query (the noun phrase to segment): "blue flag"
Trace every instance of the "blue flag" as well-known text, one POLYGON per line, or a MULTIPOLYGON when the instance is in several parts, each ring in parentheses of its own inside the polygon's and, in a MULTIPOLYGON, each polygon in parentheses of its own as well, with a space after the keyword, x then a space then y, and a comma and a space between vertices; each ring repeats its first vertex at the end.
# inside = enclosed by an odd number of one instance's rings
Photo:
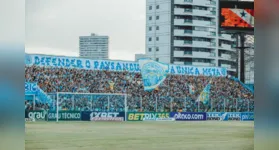
POLYGON ((166 64, 160 63, 150 59, 141 59, 140 58, 139 63, 141 69, 141 73, 145 91, 149 91, 154 89, 160 85, 166 78, 168 71, 168 65, 166 64))
POLYGON ((197 100, 198 101, 200 101, 204 103, 204 104, 208 104, 210 97, 210 92, 211 84, 211 80, 206 86, 199 96, 197 100))

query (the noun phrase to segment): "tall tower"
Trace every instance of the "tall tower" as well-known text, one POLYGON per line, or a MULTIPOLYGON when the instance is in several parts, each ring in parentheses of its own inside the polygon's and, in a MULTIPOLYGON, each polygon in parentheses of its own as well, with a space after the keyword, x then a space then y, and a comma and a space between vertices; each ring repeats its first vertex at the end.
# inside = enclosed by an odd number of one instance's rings
POLYGON ((231 35, 225 34, 219 34, 218 27, 218 0, 147 0, 146 5, 146 56, 153 59, 161 62, 184 65, 207 66, 218 66, 227 68, 230 75, 235 75, 237 66, 235 56, 234 58, 235 49, 232 47, 235 43, 235 39, 233 39, 231 35))

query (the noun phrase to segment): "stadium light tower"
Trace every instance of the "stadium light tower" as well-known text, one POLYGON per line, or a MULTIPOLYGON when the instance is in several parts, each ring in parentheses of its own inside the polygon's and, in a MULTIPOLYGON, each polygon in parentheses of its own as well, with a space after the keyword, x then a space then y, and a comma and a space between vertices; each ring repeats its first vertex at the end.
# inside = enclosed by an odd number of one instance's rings
POLYGON ((235 47, 236 49, 240 50, 240 71, 238 73, 240 72, 240 81, 244 83, 245 83, 245 49, 250 48, 252 47, 245 47, 245 35, 247 34, 243 33, 237 33, 235 34, 239 36, 239 38, 237 38, 237 42, 239 46, 235 47))

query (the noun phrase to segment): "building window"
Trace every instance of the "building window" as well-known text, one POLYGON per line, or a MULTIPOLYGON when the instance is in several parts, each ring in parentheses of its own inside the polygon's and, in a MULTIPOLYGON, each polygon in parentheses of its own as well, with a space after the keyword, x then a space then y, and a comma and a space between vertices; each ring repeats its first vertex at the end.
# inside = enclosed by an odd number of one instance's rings
POLYGON ((156 61, 159 61, 159 58, 156 58, 156 61))
POLYGON ((152 48, 148 48, 148 51, 151 52, 152 52, 152 48))
POLYGON ((159 26, 158 27, 157 25, 156 30, 159 30, 159 26))
POLYGON ((149 27, 149 31, 152 31, 152 27, 149 27))
POLYGON ((152 6, 149 6, 149 10, 152 10, 152 6))
POLYGON ((149 41, 152 41, 152 39, 153 38, 149 37, 149 41))
POLYGON ((149 16, 149 20, 152 20, 152 16, 149 16))
POLYGON ((159 9, 159 5, 158 6, 157 4, 156 9, 159 9))
POLYGON ((159 47, 156 47, 156 51, 159 51, 159 47))
POLYGON ((159 20, 159 16, 156 16, 156 20, 159 20))
POLYGON ((159 37, 156 37, 156 41, 159 41, 159 37))

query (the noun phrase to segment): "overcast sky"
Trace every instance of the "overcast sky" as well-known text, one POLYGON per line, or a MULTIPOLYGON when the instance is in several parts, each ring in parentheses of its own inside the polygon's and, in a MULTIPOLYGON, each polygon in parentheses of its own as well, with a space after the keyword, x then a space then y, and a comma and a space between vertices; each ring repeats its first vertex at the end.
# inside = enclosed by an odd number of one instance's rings
POLYGON ((89 35, 92 33, 109 36, 109 59, 134 60, 135 53, 145 53, 145 0, 26 0, 26 40, 25 51, 28 53, 34 53, 71 56, 78 56, 79 46, 79 36, 89 35))

